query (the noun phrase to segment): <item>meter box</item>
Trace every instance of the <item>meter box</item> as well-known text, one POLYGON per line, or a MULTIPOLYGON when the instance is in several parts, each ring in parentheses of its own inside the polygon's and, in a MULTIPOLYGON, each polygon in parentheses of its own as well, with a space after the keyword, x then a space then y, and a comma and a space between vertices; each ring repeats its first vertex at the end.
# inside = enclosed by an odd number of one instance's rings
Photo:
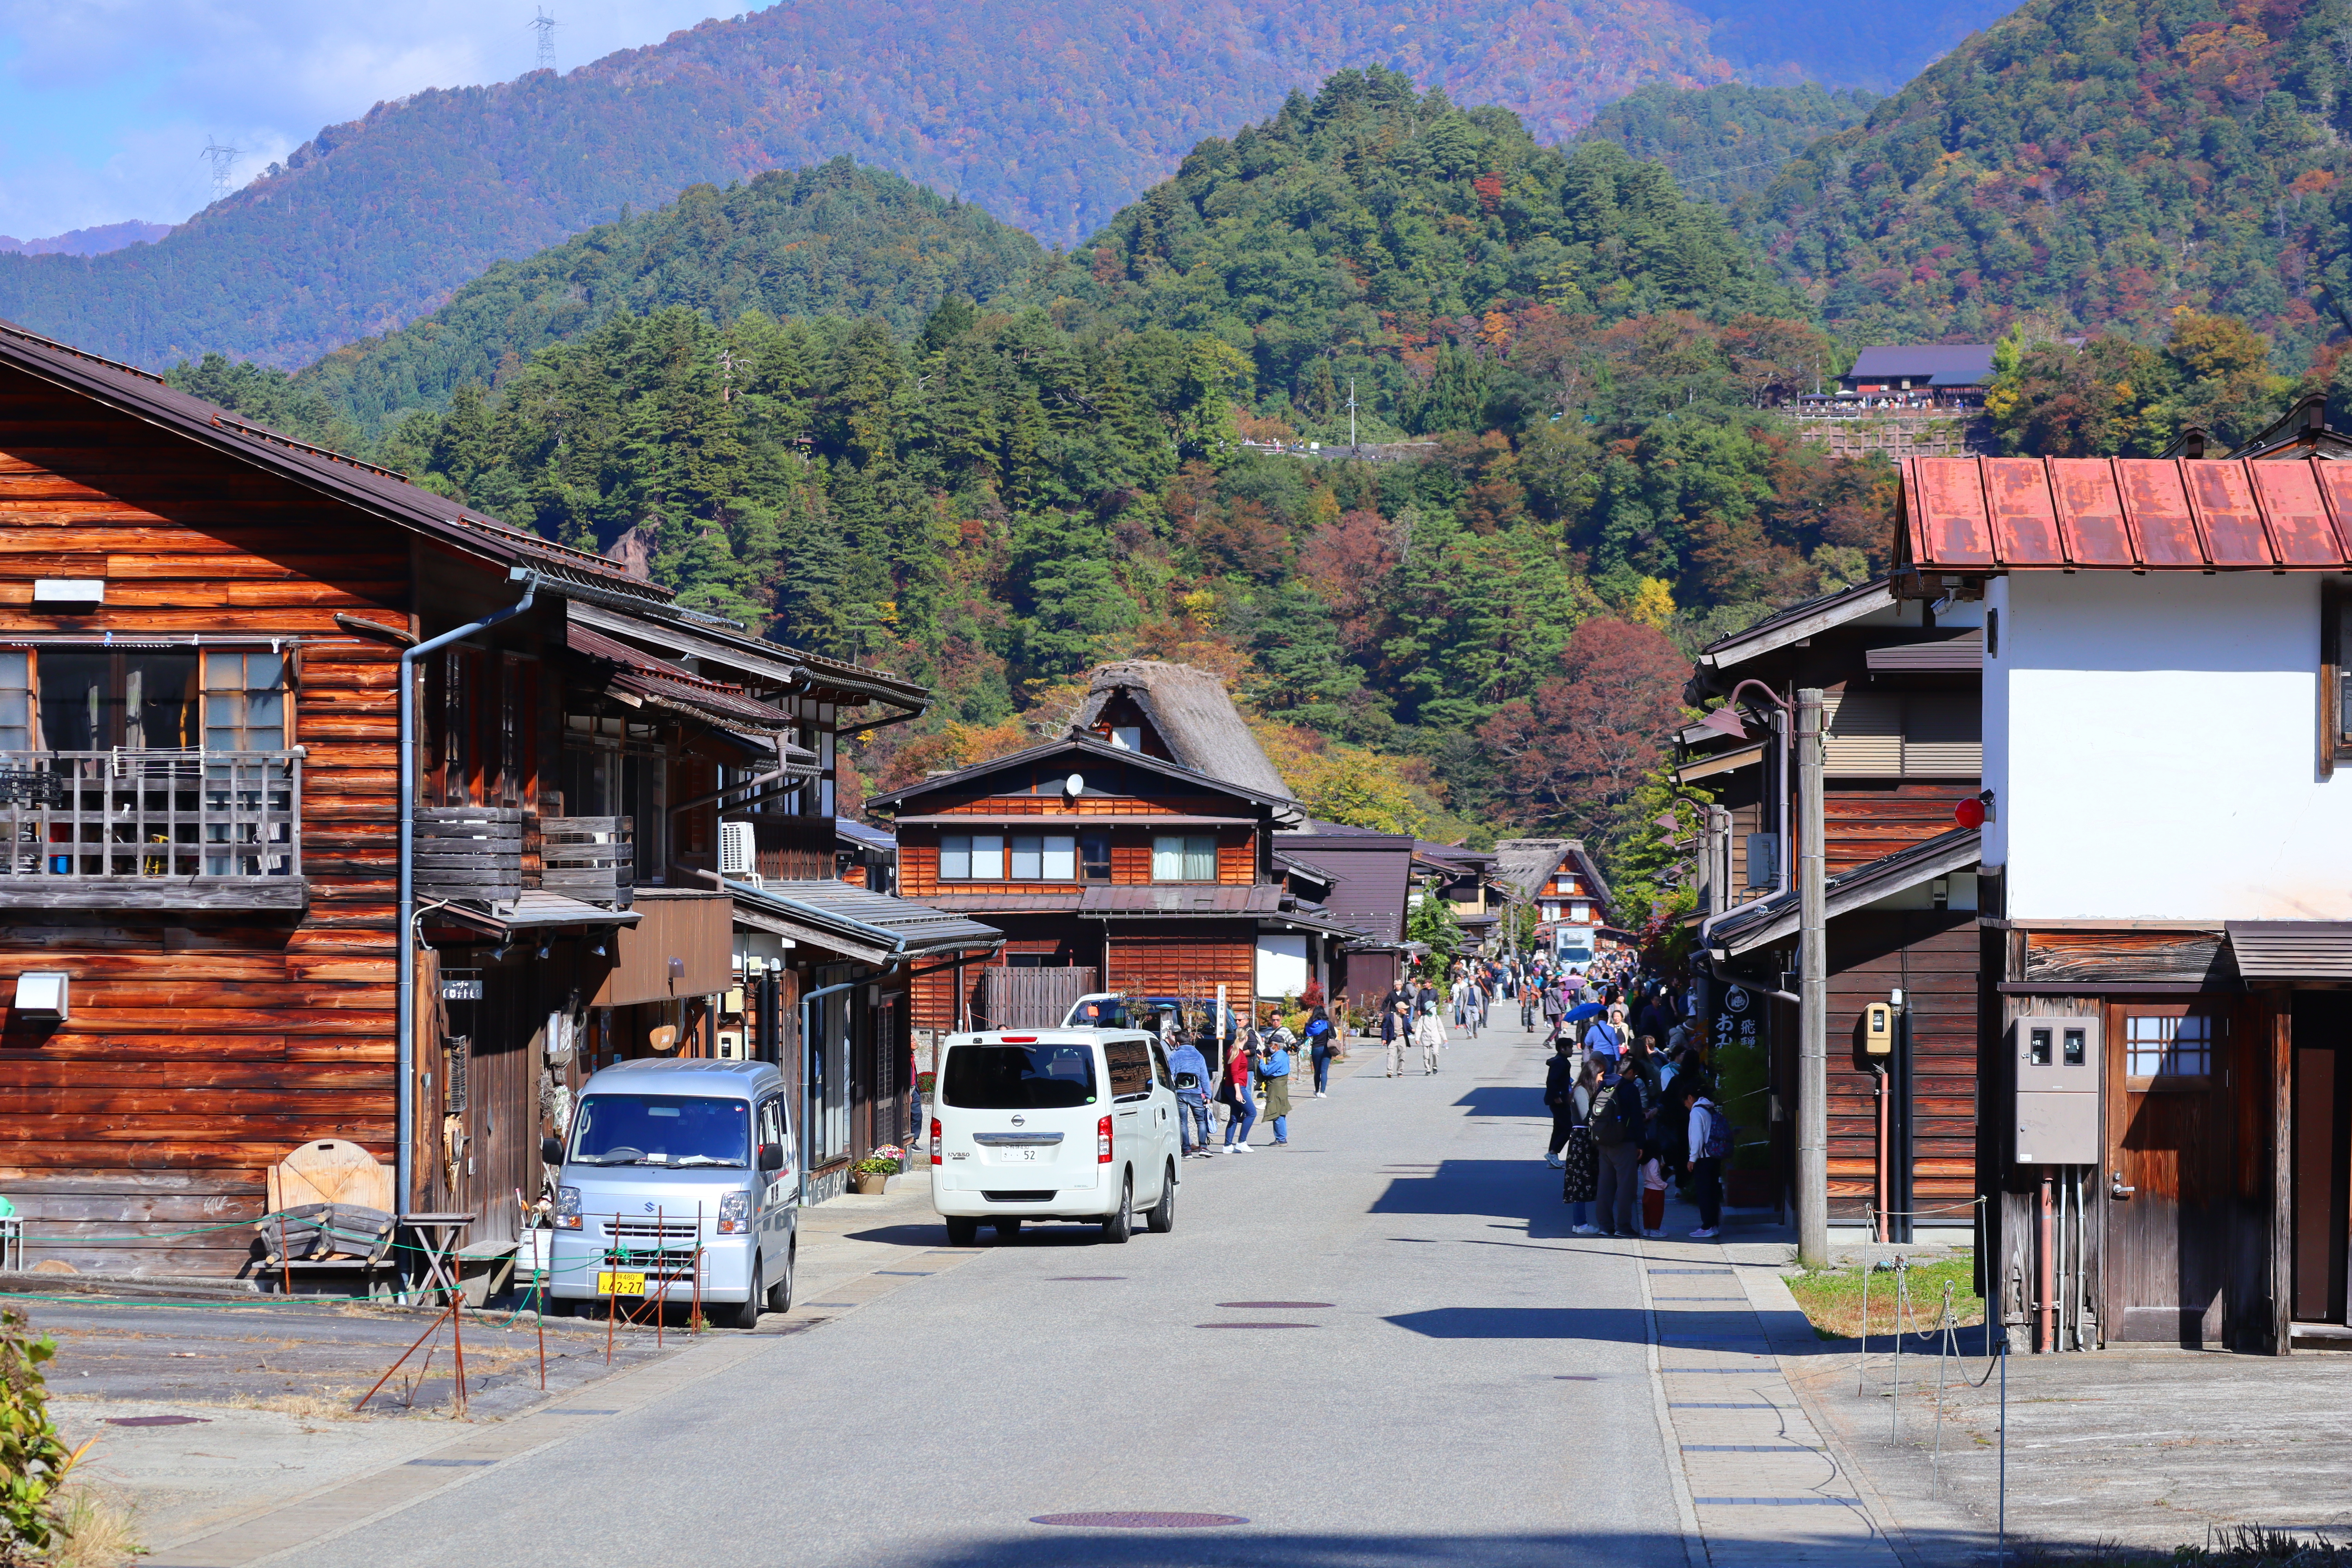
POLYGON ((2105 1160, 2100 1120, 2101 1048, 2099 1020, 2095 1016, 2025 1016, 2012 1024, 2015 1163, 2030 1165, 2097 1165, 2105 1160))

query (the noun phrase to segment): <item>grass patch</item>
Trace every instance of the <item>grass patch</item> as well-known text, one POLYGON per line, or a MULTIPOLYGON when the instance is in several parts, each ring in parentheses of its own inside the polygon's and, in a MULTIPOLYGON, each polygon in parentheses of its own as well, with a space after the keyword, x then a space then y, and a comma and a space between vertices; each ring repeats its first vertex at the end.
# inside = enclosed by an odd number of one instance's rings
MULTIPOLYGON (((1983 1300, 1973 1292, 1973 1255, 1965 1255, 1915 1263, 1907 1269, 1910 1311, 1900 1326, 1906 1331, 1927 1331, 1940 1320, 1945 1285, 1951 1284, 1955 1316, 1959 1326, 1972 1326, 1983 1322, 1983 1300)), ((1805 1272, 1788 1278, 1789 1288, 1816 1330, 1825 1338, 1856 1338, 1864 1334, 1864 1266, 1805 1272)), ((1871 1274, 1868 1279, 1869 1334, 1891 1334, 1897 1330, 1896 1275, 1891 1270, 1871 1274)))
POLYGON ((2256 1525, 2216 1530, 2203 1547, 2183 1545, 2168 1551, 2105 1544, 2086 1550, 2027 1552, 2021 1560, 2027 1568, 2352 1568, 2352 1544, 2256 1525))
POLYGON ((54 1568, 119 1568, 144 1552, 135 1531, 135 1506, 115 1490, 85 1484, 70 1484, 60 1493, 58 1512, 61 1539, 45 1561, 54 1568))

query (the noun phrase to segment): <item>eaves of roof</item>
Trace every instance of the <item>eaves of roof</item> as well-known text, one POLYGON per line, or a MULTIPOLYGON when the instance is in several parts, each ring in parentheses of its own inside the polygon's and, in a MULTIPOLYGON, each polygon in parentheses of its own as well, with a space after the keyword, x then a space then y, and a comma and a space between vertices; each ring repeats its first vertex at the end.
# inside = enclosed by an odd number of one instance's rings
POLYGON ((1175 763, 1116 747, 1083 732, 1073 732, 1058 739, 983 761, 949 773, 929 777, 867 800, 868 809, 887 809, 923 795, 959 789, 969 780, 991 772, 1031 763, 1047 756, 1071 752, 1129 767, 1139 767, 1181 784, 1204 786, 1209 790, 1269 807, 1279 823, 1297 816, 1300 809, 1295 802, 1257 793, 1232 783, 1209 777, 1175 763))
MULTIPOLYGON (((1832 920, 1894 894, 1978 863, 1981 854, 1981 828, 1957 828, 1826 879, 1825 918, 1832 920)), ((1724 955, 1737 955, 1783 941, 1796 933, 1801 917, 1799 889, 1792 889, 1717 916, 1704 923, 1707 948, 1724 955)))

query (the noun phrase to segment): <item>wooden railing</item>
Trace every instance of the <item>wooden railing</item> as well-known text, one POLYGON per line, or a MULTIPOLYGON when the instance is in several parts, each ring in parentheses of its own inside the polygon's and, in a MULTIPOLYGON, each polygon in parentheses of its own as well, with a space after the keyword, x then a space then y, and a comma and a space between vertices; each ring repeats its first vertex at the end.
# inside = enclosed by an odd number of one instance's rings
POLYGON ((635 853, 631 817, 535 817, 522 808, 456 806, 418 809, 415 835, 415 886, 419 898, 510 903, 527 889, 540 889, 586 902, 625 909, 632 902, 635 853), (540 837, 536 867, 527 848, 534 826, 540 837))
POLYGON ((625 910, 633 901, 635 851, 631 816, 543 818, 540 822, 541 843, 539 885, 542 889, 584 901, 625 910))
POLYGON ((124 879, 258 879, 300 878, 300 753, 286 752, 122 751, 0 753, 0 878, 66 882, 124 879))

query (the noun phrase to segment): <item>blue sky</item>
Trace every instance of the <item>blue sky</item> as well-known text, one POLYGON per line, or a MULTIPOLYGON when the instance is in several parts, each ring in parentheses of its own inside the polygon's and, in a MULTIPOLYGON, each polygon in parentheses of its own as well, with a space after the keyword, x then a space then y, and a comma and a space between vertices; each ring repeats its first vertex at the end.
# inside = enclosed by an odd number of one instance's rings
MULTIPOLYGON (((240 183, 306 141, 321 126, 359 117, 376 102, 423 89, 509 79, 533 68, 532 5, 506 0, 404 0, 394 5, 248 0, 0 0, 0 233, 27 239, 131 218, 176 224, 210 200, 209 171, 200 153, 211 137, 245 150, 237 167, 240 183)), ((606 0, 593 6, 547 0, 557 19, 557 68, 568 70, 615 50, 654 42, 721 11, 706 0, 606 0)))

